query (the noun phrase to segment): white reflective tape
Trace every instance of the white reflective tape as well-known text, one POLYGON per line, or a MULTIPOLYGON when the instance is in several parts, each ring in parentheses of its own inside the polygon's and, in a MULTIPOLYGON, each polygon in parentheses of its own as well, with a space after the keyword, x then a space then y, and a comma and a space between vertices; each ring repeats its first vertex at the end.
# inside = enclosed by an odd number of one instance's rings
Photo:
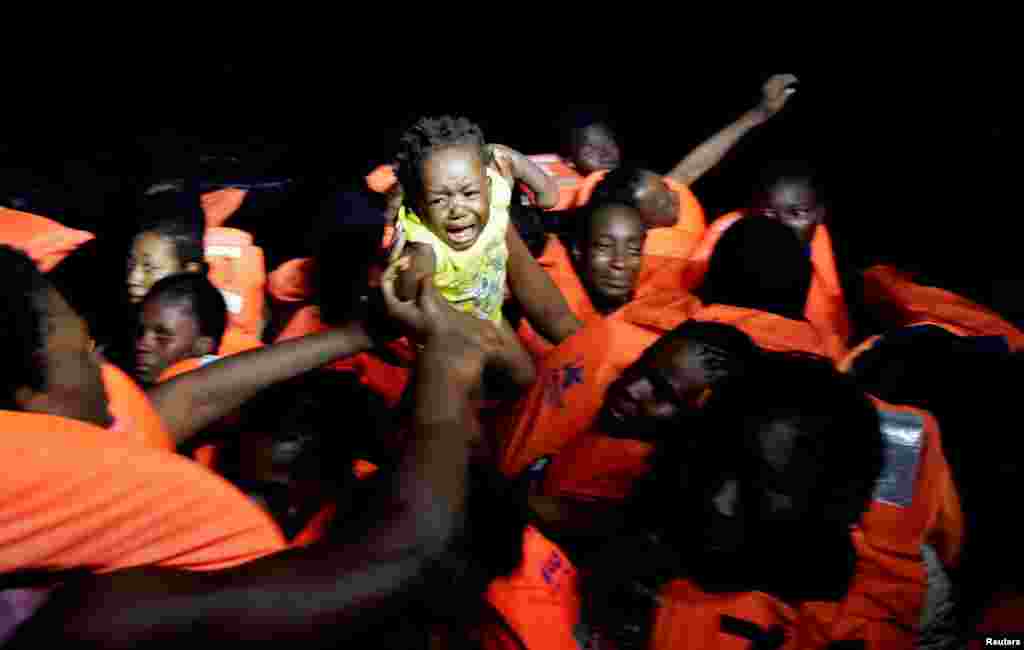
POLYGON ((896 411, 880 410, 879 414, 883 436, 885 458, 882 474, 876 485, 874 500, 901 507, 909 507, 913 500, 913 494, 920 463, 921 453, 924 442, 924 420, 916 414, 896 411))
POLYGON ((225 300, 229 312, 233 314, 240 314, 242 311, 244 303, 243 297, 240 295, 229 291, 221 290, 221 292, 225 300))
POLYGON ((209 354, 211 355, 205 355, 199 359, 200 366, 204 366, 221 358, 217 355, 209 354))
POLYGON ((238 246, 216 245, 206 246, 205 254, 207 258, 218 257, 223 257, 236 259, 240 259, 242 256, 242 249, 238 246))

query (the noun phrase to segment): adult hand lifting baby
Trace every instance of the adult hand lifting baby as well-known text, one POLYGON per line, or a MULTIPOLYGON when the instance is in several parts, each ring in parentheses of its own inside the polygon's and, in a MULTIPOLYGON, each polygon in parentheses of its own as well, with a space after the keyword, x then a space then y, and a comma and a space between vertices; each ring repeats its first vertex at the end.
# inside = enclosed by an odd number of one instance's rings
POLYGON ((402 301, 396 293, 396 283, 399 273, 410 269, 410 257, 404 256, 388 267, 381 279, 381 288, 389 314, 403 325, 413 338, 422 341, 441 341, 449 357, 452 372, 457 372, 469 381, 478 377, 483 365, 496 357, 503 344, 499 333, 492 323, 455 310, 439 293, 433 281, 433 273, 422 273, 416 278, 418 290, 415 299, 402 301))

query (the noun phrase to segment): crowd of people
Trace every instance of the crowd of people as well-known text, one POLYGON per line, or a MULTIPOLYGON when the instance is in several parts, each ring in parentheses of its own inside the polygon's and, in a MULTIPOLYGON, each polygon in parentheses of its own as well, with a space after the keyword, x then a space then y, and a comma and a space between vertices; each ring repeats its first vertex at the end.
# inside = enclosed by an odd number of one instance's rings
POLYGON ((762 176, 726 215, 707 215, 691 187, 753 129, 766 128, 797 92, 792 74, 768 78, 757 104, 663 172, 627 165, 616 132, 602 121, 575 125, 559 155, 531 155, 487 140, 479 125, 461 116, 422 117, 403 133, 391 162, 332 194, 318 228, 316 254, 266 268, 263 242, 232 223, 257 186, 209 188, 198 178, 157 183, 140 196, 138 228, 127 250, 123 295, 130 327, 98 338, 81 313, 89 295, 67 295, 60 264, 96 236, 41 215, 0 207, 0 264, 5 276, 0 335, 5 351, 0 409, 7 472, 0 482, 0 640, 13 649, 60 641, 112 648, 188 640, 289 642, 304 647, 603 649, 736 648, 951 648, 1021 631, 1024 577, 1015 561, 1006 506, 1021 457, 1012 436, 994 434, 1013 421, 1011 390, 1024 333, 994 310, 889 264, 850 269, 833 250, 828 196, 812 161, 764 161, 762 176))

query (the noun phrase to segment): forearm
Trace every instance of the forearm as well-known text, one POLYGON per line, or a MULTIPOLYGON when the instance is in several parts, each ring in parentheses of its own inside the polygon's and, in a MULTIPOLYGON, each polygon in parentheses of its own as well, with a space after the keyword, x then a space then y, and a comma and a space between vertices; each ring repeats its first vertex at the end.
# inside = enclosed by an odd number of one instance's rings
POLYGON ((578 318, 573 314, 560 290, 535 260, 514 228, 509 228, 508 241, 509 250, 508 281, 513 294, 519 302, 531 326, 549 341, 557 344, 575 333, 582 325, 578 318))
POLYGON ((147 393, 175 440, 179 444, 209 425, 231 413, 265 388, 322 366, 334 360, 351 356, 372 349, 373 343, 361 326, 349 326, 276 344, 230 356, 151 388, 147 393))
POLYGON ((553 208, 558 202, 559 198, 558 186, 554 179, 546 174, 541 168, 526 157, 515 151, 513 156, 514 174, 516 178, 527 186, 534 194, 534 201, 537 206, 543 209, 553 208))
POLYGON ((480 431, 470 409, 470 387, 454 379, 445 360, 453 356, 428 344, 422 355, 415 391, 414 438, 394 477, 391 489, 372 511, 372 526, 361 533, 352 530, 342 539, 327 539, 317 545, 286 551, 228 570, 205 574, 155 569, 132 570, 104 576, 62 590, 21 630, 14 647, 37 647, 42 640, 89 640, 106 647, 134 647, 136 642, 150 640, 261 640, 318 641, 349 638, 366 630, 373 622, 400 612, 407 598, 422 598, 433 587, 424 579, 445 577, 429 571, 463 526, 469 465, 480 431))
POLYGON ((670 171, 668 176, 675 181, 685 185, 690 185, 719 163, 722 159, 748 132, 767 121, 769 116, 758 106, 747 112, 734 122, 718 132, 695 148, 670 171))

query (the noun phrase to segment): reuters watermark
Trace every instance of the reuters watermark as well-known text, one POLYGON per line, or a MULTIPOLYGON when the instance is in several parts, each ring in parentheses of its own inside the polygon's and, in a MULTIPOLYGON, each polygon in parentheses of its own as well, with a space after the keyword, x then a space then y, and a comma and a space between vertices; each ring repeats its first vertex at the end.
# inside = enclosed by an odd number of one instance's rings
POLYGON ((1019 635, 1015 635, 1011 636, 985 636, 980 639, 983 643, 984 647, 1024 647, 1024 638, 1019 635))

